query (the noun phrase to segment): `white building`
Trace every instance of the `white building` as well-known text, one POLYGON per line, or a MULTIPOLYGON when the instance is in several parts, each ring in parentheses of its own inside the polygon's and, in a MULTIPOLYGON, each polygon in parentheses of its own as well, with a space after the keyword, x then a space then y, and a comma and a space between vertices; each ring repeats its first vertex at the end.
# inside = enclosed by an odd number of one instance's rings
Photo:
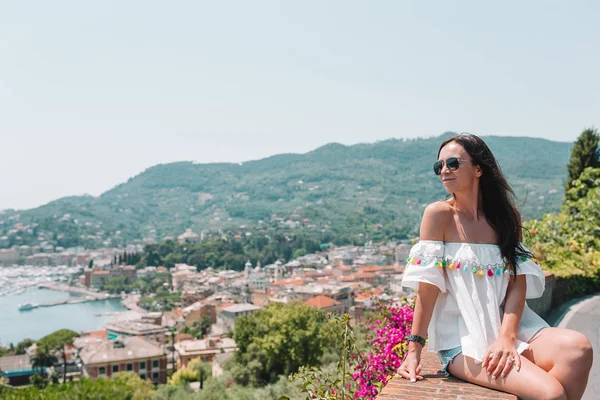
POLYGON ((272 282, 279 280, 282 276, 282 265, 281 261, 277 260, 274 264, 272 264, 265 266, 265 272, 267 281, 272 282))
POLYGON ((244 303, 242 304, 238 304, 224 308, 217 315, 217 325, 225 331, 233 328, 235 324, 236 319, 242 316, 248 316, 261 309, 261 307, 256 306, 252 304, 244 303))
POLYGON ((261 291, 266 289, 268 281, 266 271, 261 267, 260 260, 254 269, 250 269, 251 265, 249 262, 246 265, 245 273, 247 277, 248 285, 251 291, 261 290, 261 291))

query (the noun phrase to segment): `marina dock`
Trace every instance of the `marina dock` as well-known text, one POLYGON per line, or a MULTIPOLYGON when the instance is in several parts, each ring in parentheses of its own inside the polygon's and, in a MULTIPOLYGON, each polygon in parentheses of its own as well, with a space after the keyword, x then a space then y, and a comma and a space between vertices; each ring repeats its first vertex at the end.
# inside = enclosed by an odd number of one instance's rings
POLYGON ((110 299, 121 298, 121 296, 117 294, 111 294, 95 292, 87 289, 86 288, 76 287, 60 284, 53 283, 43 284, 38 287, 42 289, 47 289, 72 293, 82 296, 73 298, 42 303, 36 303, 34 304, 28 303, 22 306, 21 311, 25 311, 37 308, 46 307, 50 307, 68 304, 76 304, 97 301, 101 301, 110 299))
POLYGON ((96 301, 100 301, 115 298, 120 298, 120 295, 111 295, 107 296, 98 297, 90 298, 87 297, 83 298, 77 298, 64 300, 60 300, 51 302, 38 304, 35 308, 40 307, 49 307, 67 304, 75 304, 96 301))

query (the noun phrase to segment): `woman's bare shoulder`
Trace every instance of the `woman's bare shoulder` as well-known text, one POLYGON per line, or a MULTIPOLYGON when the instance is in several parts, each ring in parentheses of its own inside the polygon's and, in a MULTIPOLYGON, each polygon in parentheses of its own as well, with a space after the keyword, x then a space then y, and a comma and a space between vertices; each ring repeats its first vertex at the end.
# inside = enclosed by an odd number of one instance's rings
POLYGON ((424 212, 423 218, 427 217, 429 218, 442 219, 451 218, 453 214, 453 209, 450 203, 446 201, 437 201, 426 206, 424 212))
POLYGON ((453 217, 453 207, 446 201, 439 201, 430 204, 425 208, 420 229, 420 240, 436 240, 443 241, 445 229, 451 222, 453 217))

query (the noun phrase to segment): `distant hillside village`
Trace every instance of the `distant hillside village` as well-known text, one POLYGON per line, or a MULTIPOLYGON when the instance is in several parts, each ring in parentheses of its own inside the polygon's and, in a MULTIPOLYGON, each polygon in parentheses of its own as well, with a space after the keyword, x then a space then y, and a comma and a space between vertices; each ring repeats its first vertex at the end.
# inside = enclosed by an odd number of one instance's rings
MULTIPOLYGON (((405 295, 400 285, 404 263, 411 246, 408 242, 391 242, 378 245, 369 242, 363 246, 343 246, 325 245, 321 251, 301 256, 284 263, 279 260, 269 265, 247 263, 242 271, 207 268, 199 271, 196 266, 176 264, 170 269, 163 266, 138 267, 114 262, 125 251, 133 253, 142 250, 139 245, 121 249, 102 249, 94 250, 70 249, 52 253, 33 253, 34 249, 23 248, 0 251, 2 265, 10 265, 24 259, 27 264, 43 266, 78 266, 68 286, 64 284, 61 290, 76 290, 97 295, 111 278, 122 278, 129 284, 142 281, 158 283, 159 290, 176 297, 168 308, 155 301, 159 294, 142 294, 134 290, 128 294, 123 293, 123 303, 129 310, 117 314, 112 322, 97 330, 83 333, 69 346, 67 374, 95 378, 108 377, 119 371, 133 371, 157 384, 167 382, 167 371, 184 368, 192 360, 197 358, 212 363, 214 377, 222 372, 221 363, 238 349, 230 334, 238 318, 252 314, 273 302, 286 303, 298 301, 326 312, 340 315, 347 313, 361 321, 366 311, 373 309, 376 299, 389 300, 405 295)), ((24 354, 0 357, 0 369, 13 385, 27 383, 34 370, 32 363, 36 356, 36 345, 32 344, 24 354)), ((203 237, 188 229, 176 239, 181 243, 200 243, 203 237)), ((61 356, 53 369, 62 374, 61 356)), ((1 270, 25 268, 15 266, 1 270)))

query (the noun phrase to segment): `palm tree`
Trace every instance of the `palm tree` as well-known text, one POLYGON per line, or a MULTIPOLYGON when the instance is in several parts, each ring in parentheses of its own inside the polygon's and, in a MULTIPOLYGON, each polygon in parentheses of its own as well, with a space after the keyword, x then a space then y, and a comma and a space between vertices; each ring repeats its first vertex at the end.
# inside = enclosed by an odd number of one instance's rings
POLYGON ((80 336, 76 332, 66 329, 61 329, 39 340, 38 345, 46 348, 48 353, 53 355, 54 363, 58 362, 57 358, 54 355, 59 353, 62 359, 63 371, 63 383, 66 383, 66 371, 67 367, 66 356, 67 351, 65 346, 73 344, 74 338, 80 336))
POLYGON ((33 369, 39 368, 43 375, 45 372, 44 368, 50 367, 57 363, 57 358, 51 351, 47 346, 41 345, 43 346, 38 346, 36 350, 36 354, 32 357, 31 362, 33 369))
POLYGON ((68 345, 72 345, 74 340, 74 338, 67 338, 63 343, 58 346, 58 348, 61 352, 63 363, 63 383, 66 383, 67 368, 66 353, 66 346, 68 345))

